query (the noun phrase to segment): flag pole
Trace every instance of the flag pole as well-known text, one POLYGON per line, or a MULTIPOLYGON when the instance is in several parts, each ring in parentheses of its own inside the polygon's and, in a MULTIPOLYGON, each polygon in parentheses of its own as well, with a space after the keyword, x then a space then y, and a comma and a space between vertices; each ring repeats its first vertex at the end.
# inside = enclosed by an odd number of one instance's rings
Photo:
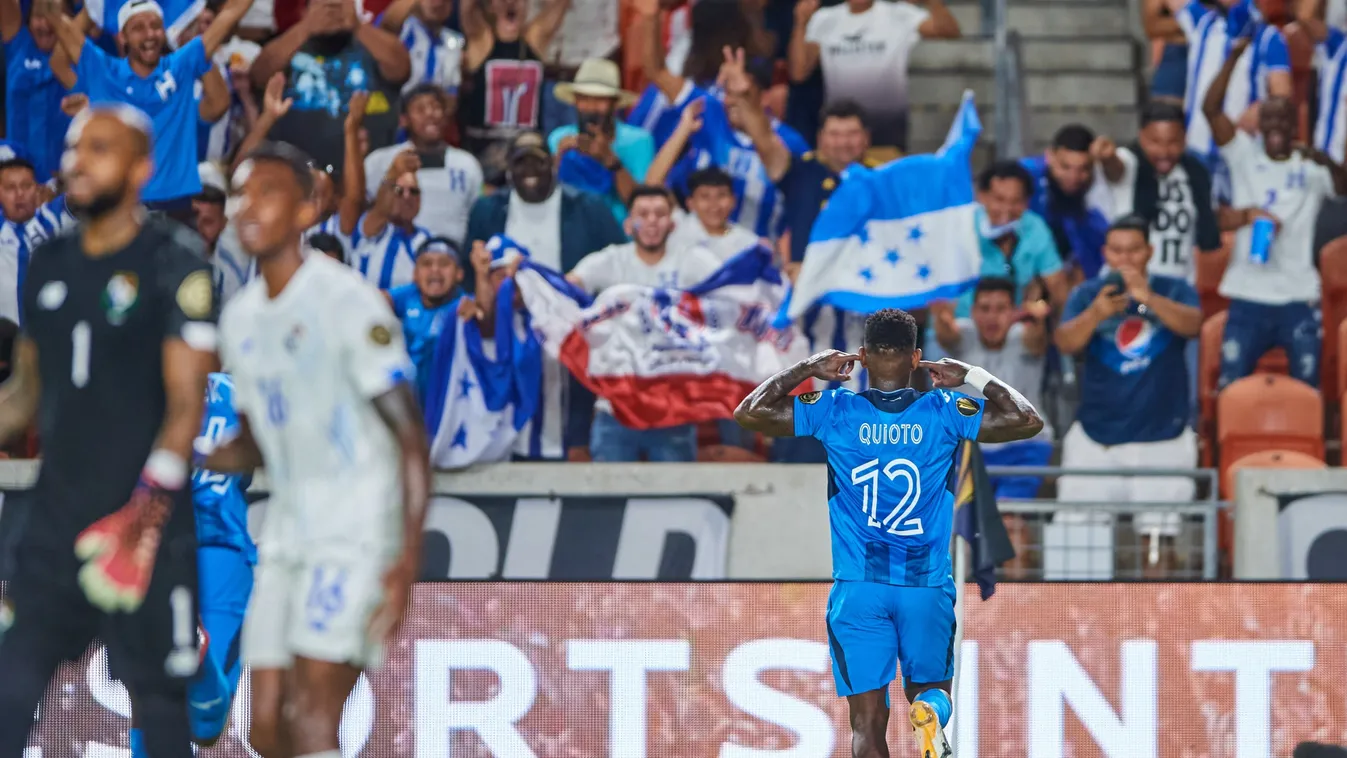
POLYGON ((953 673, 950 697, 952 706, 952 714, 946 730, 947 739, 955 755, 959 754, 960 748, 956 721, 959 717, 959 688, 965 613, 965 587, 968 575, 967 552, 964 540, 956 534, 951 543, 955 584, 955 608, 956 624, 954 642, 953 673))

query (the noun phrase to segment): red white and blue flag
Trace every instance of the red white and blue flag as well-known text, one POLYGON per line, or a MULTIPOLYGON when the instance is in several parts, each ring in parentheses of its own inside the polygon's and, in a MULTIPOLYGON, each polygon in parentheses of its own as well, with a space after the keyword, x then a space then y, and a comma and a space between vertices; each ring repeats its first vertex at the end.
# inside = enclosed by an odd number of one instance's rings
POLYGON ((741 252, 700 285, 684 292, 633 285, 611 286, 592 301, 554 271, 525 259, 515 277, 544 349, 568 368, 587 388, 610 402, 615 419, 630 429, 658 428, 731 417, 737 404, 759 383, 808 355, 808 344, 795 324, 776 329, 772 322, 786 294, 786 283, 766 248, 756 247, 741 252))

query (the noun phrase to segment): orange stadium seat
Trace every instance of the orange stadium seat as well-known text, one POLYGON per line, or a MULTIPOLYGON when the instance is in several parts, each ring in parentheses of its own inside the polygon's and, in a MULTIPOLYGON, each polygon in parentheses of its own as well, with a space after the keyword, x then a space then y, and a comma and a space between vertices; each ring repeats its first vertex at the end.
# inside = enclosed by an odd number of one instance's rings
POLYGON ((1267 374, 1258 374, 1235 381, 1220 393, 1217 399, 1217 425, 1222 475, 1229 464, 1249 454, 1273 450, 1286 450, 1302 453, 1320 460, 1324 460, 1323 403, 1318 390, 1290 377, 1267 374))
POLYGON ((1340 237, 1329 242, 1321 251, 1319 265, 1322 283, 1322 314, 1324 341, 1322 352, 1321 386, 1325 397, 1336 400, 1347 387, 1340 378, 1339 361, 1339 325, 1347 319, 1347 237, 1340 237))
POLYGON ((1198 254, 1196 265, 1196 286, 1203 315, 1209 317, 1228 308, 1228 300, 1218 293, 1219 284, 1227 267, 1233 242, 1233 235, 1225 232, 1222 236, 1222 245, 1221 250, 1198 254))
MULTIPOLYGON (((1211 419, 1215 417, 1217 389, 1217 385, 1219 377, 1223 336, 1228 315, 1224 310, 1206 318, 1200 334, 1199 367, 1199 410, 1203 418, 1211 419)), ((1289 374, 1289 364, 1284 350, 1278 346, 1262 356, 1255 368, 1255 373, 1276 374, 1289 374)))

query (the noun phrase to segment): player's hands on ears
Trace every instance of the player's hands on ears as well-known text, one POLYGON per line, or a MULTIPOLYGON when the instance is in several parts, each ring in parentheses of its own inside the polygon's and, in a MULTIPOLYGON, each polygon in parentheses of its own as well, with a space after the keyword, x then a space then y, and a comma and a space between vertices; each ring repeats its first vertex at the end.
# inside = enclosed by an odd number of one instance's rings
POLYGON ((966 376, 973 366, 947 357, 937 361, 920 361, 918 365, 930 372, 933 387, 952 389, 964 385, 966 376))
POLYGON ((860 360, 860 355, 830 349, 816 354, 808 359, 812 377, 825 381, 846 381, 849 377, 856 361, 860 360))

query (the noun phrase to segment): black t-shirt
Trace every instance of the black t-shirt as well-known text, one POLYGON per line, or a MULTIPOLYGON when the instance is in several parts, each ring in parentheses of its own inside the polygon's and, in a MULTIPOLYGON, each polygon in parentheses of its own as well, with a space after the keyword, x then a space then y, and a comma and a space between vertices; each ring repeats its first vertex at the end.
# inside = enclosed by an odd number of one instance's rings
POLYGON ((394 144, 398 126, 398 89, 382 79, 375 58, 350 34, 311 38, 292 58, 287 72, 288 78, 285 97, 293 100, 290 110, 278 122, 269 135, 272 139, 288 142, 304 150, 321 166, 342 167, 344 152, 344 124, 351 96, 358 90, 370 92, 363 124, 368 133, 370 151, 394 144))
MULTIPOLYGON (((171 221, 149 220, 126 249, 97 259, 83 254, 78 233, 55 237, 33 254, 23 293, 24 315, 23 334, 36 344, 41 388, 39 431, 44 451, 34 495, 37 500, 27 528, 29 539, 49 538, 70 546, 81 529, 126 504, 159 432, 166 410, 162 350, 166 339, 185 339, 194 344, 214 337, 215 308, 211 272, 191 231, 171 221)), ((194 528, 189 498, 184 498, 169 521, 168 534, 190 534, 194 528)))

